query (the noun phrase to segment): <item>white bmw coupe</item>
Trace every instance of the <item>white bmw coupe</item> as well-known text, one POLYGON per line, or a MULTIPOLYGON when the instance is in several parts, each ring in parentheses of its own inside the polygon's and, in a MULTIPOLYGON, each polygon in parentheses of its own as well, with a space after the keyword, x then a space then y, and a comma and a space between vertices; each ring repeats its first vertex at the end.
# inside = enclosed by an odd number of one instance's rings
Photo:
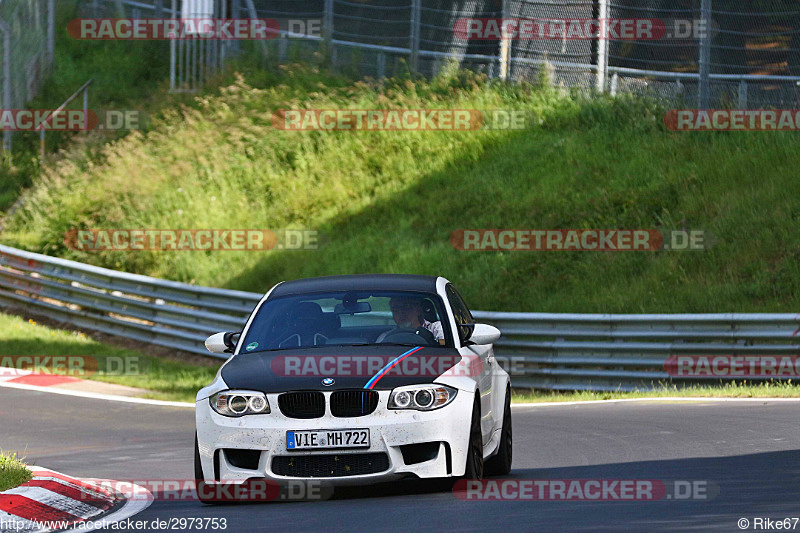
POLYGON ((254 310, 242 332, 218 333, 205 342, 211 353, 231 353, 212 383, 197 393, 195 466, 197 479, 205 484, 244 482, 257 479, 280 481, 324 479, 336 484, 363 484, 407 477, 426 478, 459 477, 473 479, 509 473, 512 460, 512 436, 509 376, 494 359, 493 345, 501 333, 490 325, 474 323, 471 313, 452 284, 442 277, 399 275, 358 275, 317 278, 278 283, 267 293, 254 310))

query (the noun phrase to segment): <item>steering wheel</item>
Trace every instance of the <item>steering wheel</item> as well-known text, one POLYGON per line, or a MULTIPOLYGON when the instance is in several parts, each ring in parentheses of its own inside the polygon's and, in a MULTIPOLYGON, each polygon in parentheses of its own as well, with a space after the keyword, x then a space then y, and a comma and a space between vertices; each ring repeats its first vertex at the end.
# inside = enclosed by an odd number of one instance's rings
POLYGON ((402 341, 404 336, 414 335, 423 338, 426 344, 431 345, 438 344, 432 332, 424 327, 421 326, 417 328, 395 328, 386 332, 380 342, 398 342, 402 341))

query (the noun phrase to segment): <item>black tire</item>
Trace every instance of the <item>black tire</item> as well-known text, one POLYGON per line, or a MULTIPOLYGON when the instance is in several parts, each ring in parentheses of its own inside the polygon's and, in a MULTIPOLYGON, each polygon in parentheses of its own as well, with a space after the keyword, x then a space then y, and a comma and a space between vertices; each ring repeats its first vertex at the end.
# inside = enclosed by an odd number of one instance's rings
POLYGON ((210 505, 215 503, 213 499, 206 497, 208 493, 205 489, 206 485, 202 469, 202 465, 200 459, 198 440, 196 434, 195 439, 194 464, 196 487, 196 492, 199 501, 205 504, 210 505))
POLYGON ((480 396, 476 391, 476 400, 473 409, 471 419, 469 441, 464 479, 478 480, 483 478, 484 472, 483 446, 480 422, 481 424, 480 396))
POLYGON ((508 475, 511 469, 513 454, 513 445, 512 424, 510 398, 510 390, 507 390, 505 400, 503 419, 499 448, 497 454, 486 461, 485 472, 487 476, 501 476, 508 475))

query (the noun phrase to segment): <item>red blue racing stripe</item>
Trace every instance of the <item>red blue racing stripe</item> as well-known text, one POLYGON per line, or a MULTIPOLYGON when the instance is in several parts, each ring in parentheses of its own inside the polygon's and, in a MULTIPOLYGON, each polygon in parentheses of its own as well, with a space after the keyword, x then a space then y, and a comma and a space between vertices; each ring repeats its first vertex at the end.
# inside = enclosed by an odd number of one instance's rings
POLYGON ((403 360, 413 354, 423 349, 423 347, 415 347, 399 356, 390 362, 385 366, 365 384, 364 389, 373 389, 376 384, 395 366, 403 360))

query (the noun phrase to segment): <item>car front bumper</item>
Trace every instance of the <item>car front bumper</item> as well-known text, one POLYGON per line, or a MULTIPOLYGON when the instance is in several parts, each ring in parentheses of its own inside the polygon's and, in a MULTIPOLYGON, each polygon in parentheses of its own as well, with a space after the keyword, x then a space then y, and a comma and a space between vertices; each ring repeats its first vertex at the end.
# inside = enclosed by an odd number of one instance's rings
MULTIPOLYGON (((196 411, 198 444, 204 480, 208 482, 221 481, 237 483, 256 478, 265 478, 280 481, 323 479, 336 484, 365 484, 407 477, 432 478, 464 475, 471 414, 475 395, 461 389, 454 400, 445 407, 429 412, 387 409, 390 391, 379 391, 379 404, 373 414, 352 418, 337 418, 327 412, 323 417, 307 420, 286 417, 280 412, 276 394, 267 394, 272 413, 233 418, 220 415, 211 409, 208 399, 198 400, 196 411), (370 448, 335 450, 287 450, 287 430, 333 430, 337 429, 370 429, 370 448), (297 464, 335 464, 323 474, 310 475, 286 466, 297 464), (246 465, 234 459, 240 451, 248 451, 246 465), (357 454, 375 454, 381 461, 367 461, 367 456, 353 457, 357 454)), ((331 392, 325 392, 327 406, 331 392)))

